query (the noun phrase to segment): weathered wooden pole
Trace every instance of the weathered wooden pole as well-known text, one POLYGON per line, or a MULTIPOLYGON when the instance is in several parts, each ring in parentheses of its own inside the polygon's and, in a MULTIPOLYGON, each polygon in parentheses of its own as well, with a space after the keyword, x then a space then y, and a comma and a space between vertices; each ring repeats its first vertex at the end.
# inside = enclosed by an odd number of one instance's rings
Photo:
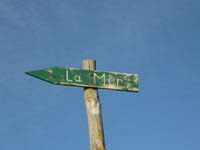
POLYGON ((96 70, 96 60, 83 60, 83 69, 70 68, 58 67, 54 67, 43 69, 26 72, 27 74, 53 84, 60 85, 75 86, 84 87, 85 105, 86 105, 88 120, 89 127, 90 143, 90 150, 105 150, 105 145, 103 127, 101 112, 101 106, 100 102, 97 88, 117 90, 125 91, 138 92, 138 74, 117 73, 115 72, 100 71, 96 70))
MULTIPOLYGON (((103 150, 107 149, 105 147, 104 135, 102 118, 101 111, 101 104, 99 99, 98 90, 95 88, 84 88, 85 105, 86 105, 88 120, 89 127, 90 143, 90 150, 103 150)), ((96 70, 96 61, 91 59, 87 60, 84 60, 83 63, 83 69, 90 70, 96 70)), ((93 76, 93 74, 90 74, 90 76, 93 76)), ((91 80, 91 84, 93 84, 92 82, 91 80)))

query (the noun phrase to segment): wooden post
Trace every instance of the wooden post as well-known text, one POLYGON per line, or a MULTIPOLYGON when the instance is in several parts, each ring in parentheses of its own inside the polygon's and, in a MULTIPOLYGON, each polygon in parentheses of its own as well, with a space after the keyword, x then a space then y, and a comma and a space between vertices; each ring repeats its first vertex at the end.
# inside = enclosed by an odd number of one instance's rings
MULTIPOLYGON (((94 88, 84 88, 85 105, 86 105, 88 120, 89 127, 90 143, 90 150, 104 150, 106 149, 105 146, 104 136, 102 119, 101 110, 101 104, 99 99, 98 90, 94 88)), ((83 69, 90 70, 96 70, 96 61, 94 60, 88 59, 90 60, 84 60, 83 63, 83 69)), ((94 74, 90 74, 91 77, 94 74)))

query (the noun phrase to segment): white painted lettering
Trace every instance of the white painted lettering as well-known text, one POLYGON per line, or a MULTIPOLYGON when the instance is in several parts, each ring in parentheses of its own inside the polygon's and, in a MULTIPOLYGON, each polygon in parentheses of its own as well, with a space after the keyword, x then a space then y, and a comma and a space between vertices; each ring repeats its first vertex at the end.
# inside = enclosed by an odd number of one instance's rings
POLYGON ((102 76, 98 77, 100 76, 96 75, 96 73, 94 73, 94 84, 96 83, 96 78, 95 77, 97 77, 99 79, 103 78, 104 80, 104 86, 105 84, 105 80, 106 82, 105 76, 105 72, 102 76))
POLYGON ((122 84, 123 80, 121 79, 117 79, 117 86, 119 86, 119 80, 122 84))
POLYGON ((68 74, 68 70, 66 70, 66 79, 68 82, 73 81, 69 79, 68 74))
POLYGON ((74 80, 77 82, 82 82, 81 77, 79 75, 75 75, 77 76, 74 76, 74 80))
POLYGON ((114 82, 114 79, 110 78, 112 79, 108 79, 108 84, 111 85, 109 84, 114 84, 115 80, 114 82))

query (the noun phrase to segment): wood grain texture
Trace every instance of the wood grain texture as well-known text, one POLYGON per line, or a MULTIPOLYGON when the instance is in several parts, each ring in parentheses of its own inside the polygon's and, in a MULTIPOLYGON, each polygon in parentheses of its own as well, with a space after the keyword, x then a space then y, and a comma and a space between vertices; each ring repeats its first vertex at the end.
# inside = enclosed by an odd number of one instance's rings
MULTIPOLYGON (((84 88, 85 103, 87 111, 88 121, 89 128, 90 142, 90 150, 103 150, 107 149, 105 147, 104 135, 102 118, 101 111, 101 104, 99 99, 98 90, 94 88, 84 88)), ((90 60, 84 60, 83 63, 83 69, 90 70, 96 70, 96 61, 94 60, 88 59, 90 60)))

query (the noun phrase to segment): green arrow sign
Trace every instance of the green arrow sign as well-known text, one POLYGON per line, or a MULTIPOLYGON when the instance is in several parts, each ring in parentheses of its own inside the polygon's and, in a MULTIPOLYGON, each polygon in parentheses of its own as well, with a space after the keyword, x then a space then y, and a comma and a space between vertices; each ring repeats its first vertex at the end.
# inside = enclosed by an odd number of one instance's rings
POLYGON ((127 91, 131 91, 138 92, 138 74, 134 74, 118 73, 93 70, 86 70, 71 68, 55 67, 51 67, 53 68, 50 68, 39 70, 34 71, 26 72, 26 74, 30 75, 53 84, 74 86, 87 87, 96 88, 109 89, 127 91))

